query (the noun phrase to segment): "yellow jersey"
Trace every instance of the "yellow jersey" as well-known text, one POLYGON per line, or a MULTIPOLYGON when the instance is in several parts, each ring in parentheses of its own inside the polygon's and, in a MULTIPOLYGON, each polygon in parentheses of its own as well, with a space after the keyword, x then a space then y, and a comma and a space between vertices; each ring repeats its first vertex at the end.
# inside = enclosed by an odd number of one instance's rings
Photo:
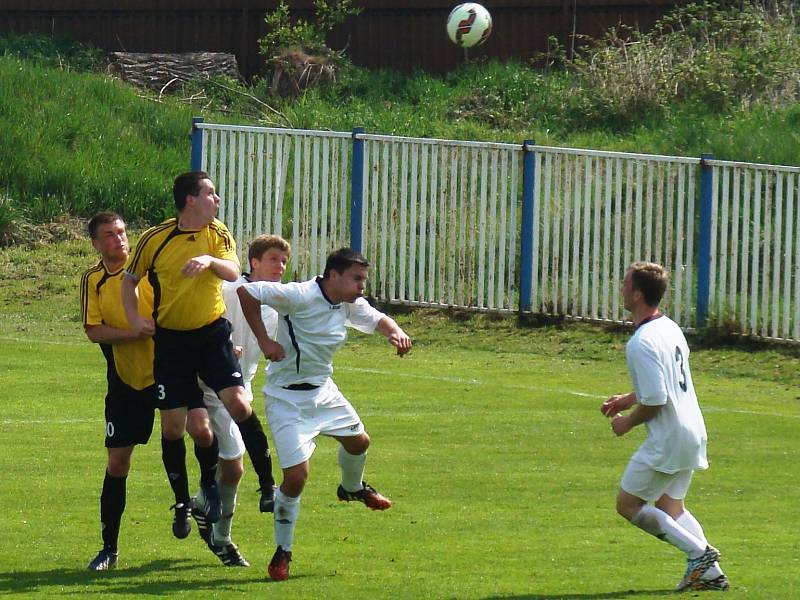
POLYGON ((124 270, 140 280, 146 275, 154 290, 155 299, 153 317, 159 327, 175 330, 191 330, 203 327, 219 319, 226 311, 221 289, 222 281, 210 268, 194 277, 187 278, 180 273, 187 260, 202 255, 207 255, 239 264, 234 239, 224 224, 217 219, 200 230, 180 230, 177 218, 172 218, 148 230, 142 235, 124 270))
MULTIPOLYGON (((84 327, 103 324, 114 328, 127 329, 128 323, 121 297, 121 284, 124 273, 123 268, 110 274, 102 260, 83 274, 80 287, 81 316, 84 327)), ((121 380, 133 389, 141 390, 154 384, 153 371, 154 349, 152 337, 119 344, 100 344, 110 368, 114 369, 121 380)), ((147 281, 142 281, 137 288, 139 301, 138 308, 141 315, 149 318, 152 313, 154 300, 153 289, 147 281)))

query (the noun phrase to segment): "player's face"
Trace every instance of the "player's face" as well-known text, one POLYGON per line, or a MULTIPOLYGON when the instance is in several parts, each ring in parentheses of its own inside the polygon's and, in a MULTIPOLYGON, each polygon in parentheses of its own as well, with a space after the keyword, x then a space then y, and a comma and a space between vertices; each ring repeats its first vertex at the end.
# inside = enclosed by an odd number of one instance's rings
POLYGON ((331 271, 331 282, 334 293, 340 302, 353 302, 364 294, 366 282, 368 274, 368 269, 362 265, 352 265, 340 274, 335 271, 331 271))
POLYGON ((624 303, 624 308, 629 311, 633 311, 635 305, 637 301, 637 297, 638 291, 633 288, 632 273, 629 269, 626 273, 623 281, 622 292, 624 303))
POLYGON ((270 248, 262 255, 260 259, 254 258, 251 261, 251 273, 253 281, 269 281, 276 282, 280 281, 286 269, 289 257, 288 253, 276 248, 270 248))
POLYGON ((102 224, 97 229, 96 236, 92 241, 93 246, 101 255, 104 261, 109 262, 118 262, 127 260, 129 253, 129 245, 124 221, 117 219, 111 222, 102 224))
POLYGON ((192 200, 192 205, 197 216, 202 218, 203 222, 210 223, 216 216, 221 198, 216 194, 214 185, 210 179, 204 179, 200 181, 200 189, 197 196, 189 196, 192 200))

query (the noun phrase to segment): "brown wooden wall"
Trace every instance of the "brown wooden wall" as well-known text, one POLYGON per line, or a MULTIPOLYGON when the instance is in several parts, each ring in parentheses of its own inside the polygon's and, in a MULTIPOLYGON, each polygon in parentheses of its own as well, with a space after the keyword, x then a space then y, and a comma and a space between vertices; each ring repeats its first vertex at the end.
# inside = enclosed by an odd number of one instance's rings
MULTIPOLYGON (((198 50, 234 52, 237 56, 242 72, 249 76, 258 72, 263 63, 255 41, 266 32, 262 15, 277 5, 277 1, 267 0, 69 0, 0 0, 0 31, 59 33, 94 44, 108 51, 175 52, 198 50)), ((463 61, 463 51, 449 42, 445 32, 445 18, 457 1, 427 0, 355 0, 355 4, 364 8, 361 15, 351 18, 329 35, 328 43, 337 50, 347 46, 349 55, 358 65, 409 70, 417 68, 439 73, 449 71, 463 61)), ((620 22, 646 29, 674 5, 685 4, 687 0, 484 0, 484 4, 492 14, 494 25, 492 35, 484 45, 470 51, 470 57, 527 58, 546 49, 548 36, 555 35, 569 48, 572 33, 595 36, 620 22)), ((294 15, 310 19, 313 15, 313 3, 309 0, 289 0, 294 15)))

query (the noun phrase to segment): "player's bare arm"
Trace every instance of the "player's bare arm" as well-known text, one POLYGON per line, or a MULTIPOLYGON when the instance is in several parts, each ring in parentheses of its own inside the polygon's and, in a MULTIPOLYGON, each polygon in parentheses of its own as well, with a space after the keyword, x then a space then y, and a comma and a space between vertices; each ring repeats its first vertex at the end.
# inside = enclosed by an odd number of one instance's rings
POLYGON ((209 269, 219 278, 231 282, 235 281, 240 275, 240 270, 238 265, 235 261, 217 258, 209 255, 202 255, 189 259, 184 265, 181 270, 181 274, 185 277, 194 277, 209 269))
POLYGON ((661 408, 661 405, 653 406, 637 404, 635 409, 629 415, 619 415, 614 417, 611 423, 612 429, 617 436, 623 436, 637 426, 653 418, 661 408))
POLYGON ((139 280, 126 271, 121 283, 121 290, 122 300, 129 326, 130 331, 138 337, 146 337, 154 335, 155 329, 153 321, 145 318, 138 313, 138 299, 136 289, 139 280))
POLYGON ((283 347, 275 341, 270 339, 267 332, 261 316, 261 304, 258 299, 254 298, 242 285, 236 291, 240 302, 243 314, 258 342, 259 346, 265 357, 272 361, 279 362, 286 356, 283 347))
POLYGON ((630 393, 613 395, 602 404, 600 408, 602 414, 608 417, 612 417, 631 408, 637 401, 635 392, 628 392, 630 393))
POLYGON ((98 325, 89 325, 85 326, 85 331, 88 339, 93 343, 108 344, 122 344, 153 336, 151 332, 141 332, 137 333, 130 329, 122 329, 103 324, 98 325))
POLYGON ((385 316, 378 323, 375 330, 384 335, 387 339, 397 350, 397 354, 402 357, 412 349, 412 342, 410 338, 391 317, 385 316))

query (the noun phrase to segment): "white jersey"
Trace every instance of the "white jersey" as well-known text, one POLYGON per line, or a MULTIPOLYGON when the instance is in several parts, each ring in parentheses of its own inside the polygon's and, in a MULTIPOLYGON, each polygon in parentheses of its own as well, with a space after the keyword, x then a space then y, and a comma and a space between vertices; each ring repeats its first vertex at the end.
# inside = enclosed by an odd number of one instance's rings
POLYGON ((274 339, 284 348, 285 358, 279 362, 271 361, 267 371, 269 385, 281 387, 302 383, 322 386, 333 373, 333 355, 345 342, 347 335, 346 327, 351 327, 366 333, 373 333, 378 323, 385 315, 372 307, 363 297, 352 303, 333 304, 325 297, 320 286, 321 279, 317 279, 296 283, 253 282, 244 284, 246 291, 260 302, 273 308, 279 314, 277 335, 274 339))
MULTIPOLYGON (((248 283, 247 276, 243 275, 233 282, 224 281, 222 285, 222 293, 226 308, 224 316, 232 325, 231 340, 234 346, 242 346, 242 354, 239 360, 242 371, 242 376, 247 390, 252 398, 251 383, 257 372, 259 362, 263 356, 256 339, 243 314, 236 290, 242 285, 248 283)), ((268 306, 262 304, 261 315, 267 331, 271 337, 275 335, 278 321, 278 314, 268 306)))
POLYGON ((655 470, 666 473, 674 473, 682 470, 707 468, 706 447, 707 436, 705 426, 693 385, 689 364, 689 349, 684 335, 677 323, 662 315, 639 326, 626 346, 626 359, 639 404, 650 406, 663 406, 654 417, 645 423, 649 436, 633 456, 655 470))

